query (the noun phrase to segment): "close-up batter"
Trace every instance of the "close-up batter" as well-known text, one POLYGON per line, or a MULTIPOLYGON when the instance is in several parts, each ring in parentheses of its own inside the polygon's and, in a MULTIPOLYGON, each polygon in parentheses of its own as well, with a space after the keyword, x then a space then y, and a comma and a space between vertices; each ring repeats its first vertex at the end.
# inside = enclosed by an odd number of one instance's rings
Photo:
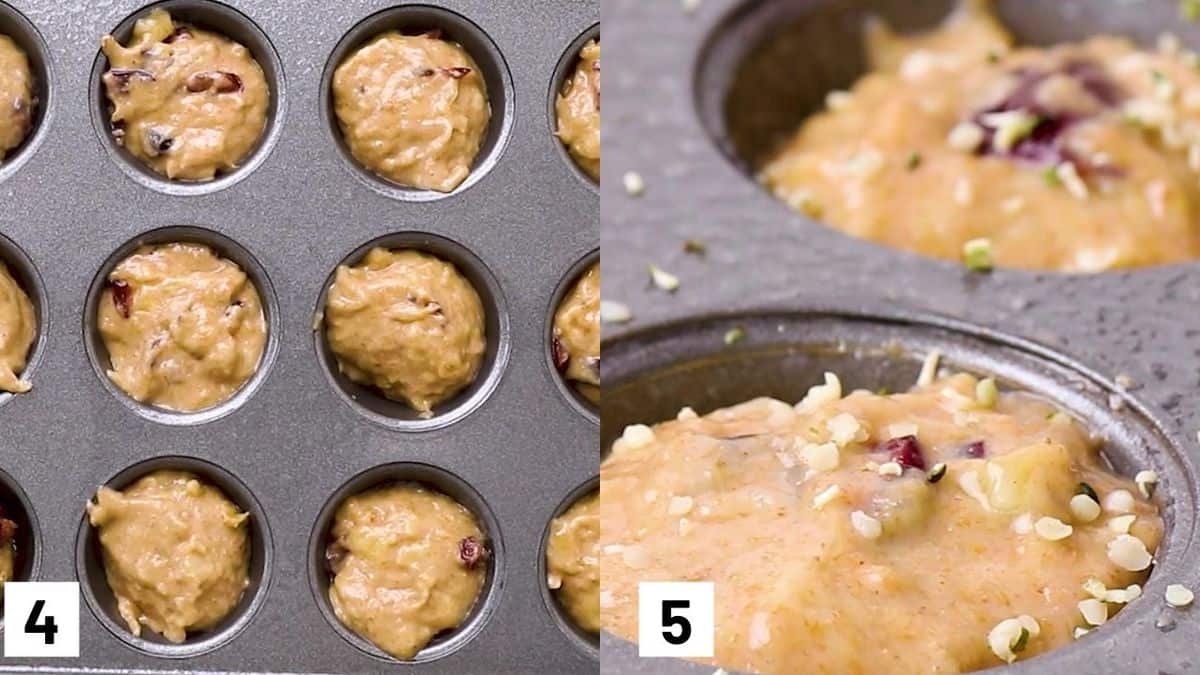
POLYGON ((103 38, 101 47, 110 67, 102 76, 107 96, 112 106, 111 119, 115 141, 152 170, 171 179, 185 181, 206 181, 236 168, 257 145, 265 127, 271 93, 262 69, 246 47, 224 36, 185 24, 176 24, 165 10, 155 9, 137 21, 127 48, 110 35, 103 38))
POLYGON ((839 378, 830 374, 797 405, 763 397, 701 416, 685 407, 674 421, 627 427, 601 468, 602 614, 605 629, 630 640, 637 637, 637 583, 644 580, 703 580, 715 582, 715 665, 753 672, 906 673, 971 671, 1024 659, 1070 644, 1139 596, 1164 530, 1157 506, 1134 483, 1110 472, 1085 428, 1047 402, 1023 393, 997 393, 994 381, 959 373, 893 396, 858 390, 843 397, 839 378))
POLYGON ((565 378, 572 382, 585 397, 595 403, 600 401, 600 327, 599 314, 600 292, 600 266, 597 262, 581 275, 561 302, 555 313, 551 349, 555 364, 565 378))
POLYGON ((484 307, 476 290, 453 264, 423 251, 374 248, 356 265, 339 267, 327 296, 324 317, 327 340, 341 371, 353 382, 376 387, 389 399, 405 403, 424 417, 432 416, 435 407, 456 395, 474 381, 480 369, 486 348, 484 307))
POLYGON ((203 244, 174 243, 143 247, 117 265, 109 275, 98 306, 98 327, 110 360, 108 375, 114 384, 137 401, 173 411, 192 412, 209 408, 228 400, 256 373, 261 361, 267 336, 262 304, 254 284, 236 263, 221 257, 203 244))
POLYGON ((492 116, 485 82, 477 64, 461 45, 443 38, 439 30, 412 36, 389 30, 356 50, 338 66, 333 76, 332 89, 334 107, 344 139, 352 155, 367 169, 401 186, 445 192, 454 191, 470 174, 492 116))
POLYGON ((372 489, 347 499, 337 510, 327 551, 332 578, 328 594, 337 618, 351 630, 399 660, 411 659, 441 633, 460 626, 475 603, 487 574, 485 537, 471 512, 450 497, 419 484, 401 483, 372 489))
POLYGON ((600 135, 601 122, 600 109, 600 58, 601 48, 598 39, 587 43, 580 52, 578 61, 573 72, 564 85, 563 90, 556 99, 557 135, 581 169, 597 182, 600 177, 600 154, 601 150, 600 135))
POLYGON ((25 393, 31 389, 31 383, 21 378, 21 374, 26 365, 30 350, 36 338, 38 328, 34 308, 28 296, 11 275, 4 264, 0 261, 0 392, 25 393))
POLYGON ((0 162, 7 153, 21 144, 32 129, 34 108, 37 102, 33 90, 34 81, 27 55, 10 37, 0 34, 0 107, 4 112, 0 116, 0 162))
POLYGON ((600 567, 600 536, 599 493, 595 492, 579 500, 552 521, 546 555, 547 583, 554 592, 558 601, 577 625, 586 632, 599 633, 601 625, 599 597, 601 572, 600 567))
POLYGON ((867 25, 866 41, 870 71, 847 92, 830 93, 826 110, 811 117, 761 170, 760 180, 787 204, 847 234, 939 258, 1023 268, 1086 272, 1178 262, 1200 256, 1200 76, 1195 55, 1167 36, 1157 51, 1142 50, 1127 39, 1102 35, 1049 47, 1019 47, 992 14, 988 0, 967 0, 940 28, 927 33, 900 37, 879 20, 867 25))
POLYGON ((248 573, 250 550, 247 516, 217 488, 188 472, 160 470, 145 476, 121 491, 102 486, 87 508, 89 523, 98 530, 107 581, 117 600, 117 610, 133 635, 140 636, 144 626, 177 644, 185 641, 189 634, 214 628, 236 607, 249 583, 248 573))

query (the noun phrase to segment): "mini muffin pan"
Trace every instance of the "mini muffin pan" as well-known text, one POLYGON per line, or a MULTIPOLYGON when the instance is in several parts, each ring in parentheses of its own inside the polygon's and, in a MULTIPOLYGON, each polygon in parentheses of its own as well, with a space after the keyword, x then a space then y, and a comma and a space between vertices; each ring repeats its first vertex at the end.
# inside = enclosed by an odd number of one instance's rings
POLYGON ((597 646, 581 639, 546 599, 542 555, 547 524, 579 486, 595 480, 598 419, 562 382, 549 357, 549 324, 562 289, 598 254, 598 191, 580 177, 554 137, 546 103, 581 36, 598 32, 599 3, 434 1, 424 4, 370 0, 276 2, 171 0, 155 5, 131 0, 90 4, 0 0, 0 30, 26 48, 39 85, 37 123, 30 137, 0 164, 0 258, 33 300, 40 329, 25 374, 35 387, 28 395, 0 395, 0 506, 20 525, 16 579, 81 582, 81 657, 69 660, 0 659, 0 672, 274 672, 585 673, 598 671, 597 646), (240 265, 260 292, 269 338, 258 374, 227 402, 199 413, 174 413, 136 402, 107 380, 108 357, 94 321, 107 273, 138 246, 175 241, 200 242, 240 265), (378 482, 421 480, 457 499, 476 515, 492 550, 487 584, 470 616, 403 666, 341 626, 329 607, 323 552, 332 513, 345 497, 378 482), (156 5, 177 19, 225 34, 250 48, 273 89, 268 124, 260 144, 238 169, 205 183, 171 182, 145 168, 112 141, 99 41, 107 32, 127 39, 135 20, 156 5), (86 521, 85 505, 101 484, 121 488, 154 469, 183 469, 202 476, 251 514, 251 584, 237 609, 220 626, 175 645, 148 631, 135 639, 116 613, 95 532, 86 521), (487 314, 488 356, 474 385, 425 419, 343 378, 315 326, 336 266, 355 263, 374 244, 417 247, 452 261, 478 290, 487 314), (467 47, 483 72, 493 106, 491 127, 471 177, 451 194, 397 188, 366 171, 345 151, 330 106, 327 81, 343 56, 379 31, 393 28, 420 32, 434 28, 467 47))
MULTIPOLYGON (((1124 476, 1149 467, 1161 475, 1158 495, 1168 529, 1143 595, 1096 633, 1049 654, 1018 662, 1004 673, 1193 672, 1200 654, 1191 636, 1200 626, 1197 609, 1169 609, 1162 597, 1168 583, 1200 588, 1196 527, 1199 410, 1188 404, 1200 383, 1200 262, 1086 276, 1004 270, 979 275, 952 264, 850 238, 789 209, 762 189, 749 170, 780 137, 794 131, 831 89, 849 87, 863 70, 861 23, 873 11, 906 31, 932 26, 950 11, 950 1, 904 2, 897 0, 705 0, 689 13, 681 4, 614 0, 608 5, 608 46, 601 246, 611 254, 605 265, 604 298, 627 305, 635 318, 627 324, 605 326, 603 449, 630 423, 670 420, 683 404, 704 412, 763 394, 796 402, 826 369, 840 373, 848 387, 907 389, 915 382, 921 359, 932 349, 943 352, 942 367, 996 375, 1003 386, 1046 396, 1106 439, 1105 457, 1124 476), (646 264, 654 264, 681 278, 679 289, 671 294, 650 284, 646 264), (623 173, 640 173, 646 191, 635 198, 622 187, 623 173), (685 251, 686 240, 702 241, 707 252, 685 251)), ((996 0, 1001 19, 1023 43, 1046 45, 1106 32, 1125 35, 1152 49, 1157 34, 1170 30, 1192 47, 1200 47, 1200 25, 1180 21, 1177 2, 996 0)), ((677 660, 637 658, 635 645, 606 633, 601 639, 602 673, 711 674, 714 668, 677 660)))

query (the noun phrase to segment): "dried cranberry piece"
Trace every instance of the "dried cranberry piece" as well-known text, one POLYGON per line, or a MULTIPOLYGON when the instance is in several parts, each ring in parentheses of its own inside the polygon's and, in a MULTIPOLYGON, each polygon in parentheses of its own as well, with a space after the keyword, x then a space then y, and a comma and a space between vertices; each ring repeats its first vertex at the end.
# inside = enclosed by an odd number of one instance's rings
POLYGON ((553 361, 556 368, 561 372, 566 369, 570 359, 570 355, 567 349, 557 337, 552 337, 551 352, 553 361))
POLYGON ((184 26, 180 26, 175 28, 173 32, 165 38, 163 40, 164 43, 170 44, 179 41, 189 39, 192 35, 190 30, 184 26))
POLYGON ((472 72, 472 69, 468 67, 450 67, 448 68, 442 68, 441 72, 455 79, 460 79, 468 75, 472 72))
POLYGON ((442 30, 439 28, 435 28, 424 32, 417 36, 422 37, 430 39, 437 40, 442 38, 443 34, 442 30))
POLYGON ((338 541, 333 541, 326 547, 325 554, 325 561, 328 569, 335 574, 339 572, 341 568, 348 550, 338 541))
POLYGON ((122 93, 128 92, 131 81, 135 79, 140 79, 145 81, 152 82, 156 80, 155 76, 148 71, 140 69, 111 69, 104 74, 105 83, 122 93))
POLYGON ((982 458, 986 456, 986 449, 985 442, 981 440, 968 443, 962 450, 963 455, 970 458, 982 458))
POLYGON ((189 92, 197 93, 213 89, 218 93, 233 93, 243 90, 242 78, 233 72, 212 70, 196 72, 189 76, 185 84, 189 92))
POLYGON ((468 536, 460 541, 458 556, 461 563, 465 565, 468 569, 474 569, 478 563, 486 558, 487 552, 481 542, 475 536, 468 536))
POLYGON ((130 318, 132 307, 132 288, 127 282, 119 280, 111 280, 107 283, 112 293, 112 297, 114 305, 118 312, 123 318, 130 318))
POLYGON ((887 440, 877 450, 887 454, 890 460, 899 464, 904 468, 913 468, 925 470, 926 466, 921 448, 916 437, 912 435, 908 435, 887 440))

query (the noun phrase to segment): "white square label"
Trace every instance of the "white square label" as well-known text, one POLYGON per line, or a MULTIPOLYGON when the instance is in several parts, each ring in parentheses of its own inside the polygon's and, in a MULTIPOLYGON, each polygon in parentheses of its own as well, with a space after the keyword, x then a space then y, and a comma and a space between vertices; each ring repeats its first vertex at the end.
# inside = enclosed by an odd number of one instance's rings
POLYGON ((714 648, 714 587, 712 582, 641 582, 638 593, 638 644, 640 657, 712 657, 714 648))
POLYGON ((79 584, 75 582, 9 582, 4 585, 4 657, 79 657, 79 584))

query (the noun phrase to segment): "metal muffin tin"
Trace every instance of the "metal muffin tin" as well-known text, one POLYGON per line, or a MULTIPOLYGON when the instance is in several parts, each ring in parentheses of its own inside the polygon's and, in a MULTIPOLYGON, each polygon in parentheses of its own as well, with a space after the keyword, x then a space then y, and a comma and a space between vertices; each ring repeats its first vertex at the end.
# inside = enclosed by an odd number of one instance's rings
MULTIPOLYGON (((818 106, 829 89, 848 87, 863 70, 860 27, 870 11, 905 29, 930 27, 950 10, 949 0, 705 0, 691 13, 679 3, 606 2, 607 36, 602 246, 606 253, 604 299, 627 303, 635 317, 629 324, 605 326, 603 448, 628 424, 668 419, 685 403, 703 411, 763 394, 797 401, 826 368, 841 373, 849 386, 907 388, 915 380, 921 357, 932 348, 944 352, 943 366, 996 374, 1004 385, 1046 396, 1108 438, 1106 455, 1121 474, 1152 467, 1161 474, 1159 496, 1168 528, 1144 595, 1097 632, 1060 650, 1013 665, 1013 673, 1122 672, 1195 673, 1200 656, 1192 636, 1200 625, 1200 612, 1167 608, 1162 595, 1170 582, 1200 588, 1196 520, 1199 411, 1191 402, 1200 383, 1200 262, 1086 276, 1004 270, 972 275, 960 266, 856 240, 795 213, 766 193, 745 166, 818 106), (651 262, 679 276, 683 284, 672 294, 652 287, 645 271, 651 262), (626 194, 621 179, 627 171, 639 172, 647 187, 639 198, 626 194), (688 238, 706 243, 706 255, 684 252, 688 238), (726 346, 723 336, 737 326, 746 338, 726 346)), ((1105 32, 1126 35, 1149 47, 1164 29, 1200 48, 1200 25, 1181 22, 1176 1, 1063 0, 997 0, 999 15, 1023 43, 1050 44, 1105 32)), ((602 638, 602 673, 710 674, 714 668, 673 660, 636 658, 636 646, 606 633, 602 638)))
POLYGON ((598 3, 441 0, 420 4, 371 0, 277 2, 174 0, 161 3, 176 18, 227 34, 252 50, 272 88, 270 117, 260 145, 240 168, 209 183, 172 183, 148 171, 112 142, 100 77, 106 65, 98 41, 107 32, 124 38, 149 4, 128 0, 95 4, 0 0, 0 31, 15 38, 30 55, 40 91, 37 126, 29 139, 0 164, 0 257, 33 299, 39 318, 39 336, 25 373, 35 386, 26 396, 0 395, 0 505, 21 525, 17 579, 81 581, 81 658, 74 660, 0 659, 0 672, 278 672, 585 673, 598 671, 597 647, 579 639, 544 596, 544 542, 549 520, 596 474, 597 419, 564 389, 548 355, 553 302, 597 248, 598 192, 565 158, 546 111, 579 39, 599 25, 598 3), (270 336, 258 375, 231 401, 199 414, 173 414, 134 402, 103 377, 108 357, 95 331, 95 311, 106 273, 139 244, 199 241, 238 263, 255 283, 263 303, 270 336), (333 508, 358 489, 393 480, 419 480, 443 490, 475 512, 493 550, 484 593, 463 626, 431 644, 409 665, 400 665, 339 625, 329 609, 321 557, 333 508), (177 647, 148 632, 133 639, 116 615, 84 506, 101 483, 121 487, 156 467, 197 471, 251 513, 251 584, 241 604, 222 625, 177 647), (488 315, 489 355, 475 385, 424 421, 341 377, 313 323, 336 265, 355 262, 372 242, 421 247, 455 262, 479 291, 488 315), (364 171, 343 148, 328 102, 328 80, 341 57, 377 30, 438 28, 471 51, 487 81, 494 117, 476 167, 464 185, 448 195, 397 188, 364 171))

